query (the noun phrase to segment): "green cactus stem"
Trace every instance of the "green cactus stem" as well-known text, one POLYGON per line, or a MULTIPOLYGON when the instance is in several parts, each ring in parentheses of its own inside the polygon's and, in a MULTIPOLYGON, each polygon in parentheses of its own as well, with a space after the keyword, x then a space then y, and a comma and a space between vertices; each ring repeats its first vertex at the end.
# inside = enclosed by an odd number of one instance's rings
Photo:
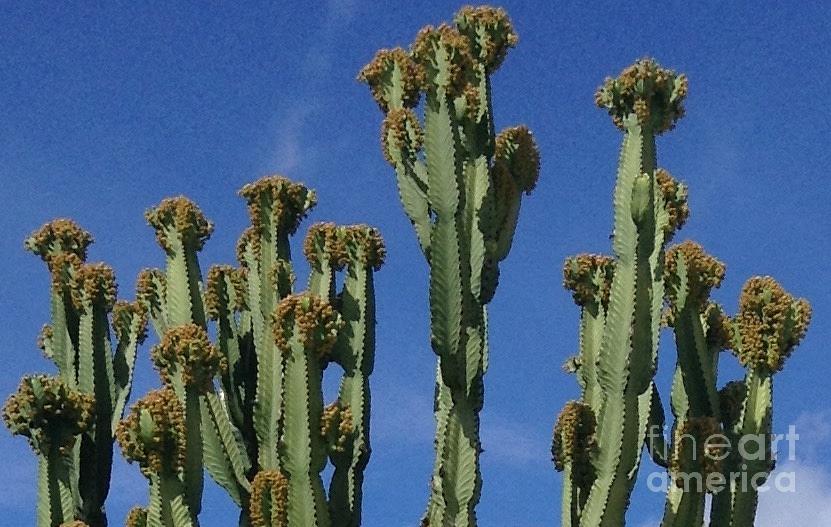
POLYGON ((78 436, 88 431, 94 424, 95 401, 93 396, 72 388, 59 378, 42 375, 23 377, 17 391, 8 398, 3 409, 3 419, 12 434, 26 437, 38 458, 38 488, 37 527, 53 527, 75 519, 77 498, 77 485, 73 480, 73 453, 78 442, 78 436))
POLYGON ((463 7, 457 14, 453 25, 427 26, 418 33, 410 53, 401 49, 381 50, 359 75, 359 80, 367 83, 385 116, 381 137, 384 156, 395 170, 401 201, 430 267, 430 291, 432 346, 438 357, 436 400, 436 458, 425 525, 476 525, 475 509, 481 489, 479 423, 478 415, 483 403, 483 377, 487 368, 486 323, 485 305, 491 300, 498 281, 498 263, 506 257, 515 231, 521 195, 534 189, 539 169, 539 156, 531 135, 525 127, 511 128, 495 135, 492 114, 490 76, 500 66, 508 50, 518 39, 504 10, 487 7, 463 7), (425 96, 423 125, 413 110, 423 92, 425 96))

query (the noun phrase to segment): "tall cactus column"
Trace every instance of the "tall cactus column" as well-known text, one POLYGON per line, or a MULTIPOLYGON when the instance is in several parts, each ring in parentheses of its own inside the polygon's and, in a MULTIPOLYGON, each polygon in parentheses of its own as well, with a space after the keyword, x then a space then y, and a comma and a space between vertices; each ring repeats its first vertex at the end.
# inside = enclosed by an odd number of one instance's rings
POLYGON ((483 403, 483 376, 487 368, 486 304, 491 300, 498 280, 498 263, 508 255, 518 215, 521 194, 531 192, 538 177, 538 152, 528 129, 519 126, 494 135, 491 99, 491 77, 517 39, 505 11, 488 7, 465 7, 456 14, 455 24, 421 29, 409 53, 401 49, 381 50, 358 77, 368 84, 385 117, 382 129, 383 154, 396 170, 400 198, 430 266, 430 293, 432 346, 439 359, 435 409, 437 422, 436 457, 425 525, 476 525, 475 507, 481 490, 479 416, 483 403), (423 126, 414 112, 422 91, 425 95, 423 126))

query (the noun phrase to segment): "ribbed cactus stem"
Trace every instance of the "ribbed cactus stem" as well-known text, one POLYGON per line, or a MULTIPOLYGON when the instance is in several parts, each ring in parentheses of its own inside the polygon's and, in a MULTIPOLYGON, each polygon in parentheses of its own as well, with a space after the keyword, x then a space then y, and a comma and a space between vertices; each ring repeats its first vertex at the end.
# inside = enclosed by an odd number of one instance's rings
POLYGON ((374 368, 375 352, 375 331, 374 272, 380 268, 385 258, 384 244, 377 230, 367 226, 357 225, 343 228, 343 235, 346 260, 346 270, 339 306, 344 327, 341 331, 333 355, 344 370, 338 394, 338 403, 341 407, 340 426, 337 441, 330 449, 330 457, 335 467, 329 489, 329 506, 333 525, 344 527, 357 527, 361 525, 362 489, 365 468, 369 461, 371 451, 369 432, 370 410, 370 395, 369 378, 374 368), (348 411, 348 420, 342 415, 348 411))
POLYGON ((331 524, 321 474, 326 462, 326 447, 321 430, 321 419, 323 412, 322 377, 323 370, 340 327, 340 320, 328 302, 316 296, 306 294, 289 296, 282 300, 275 312, 273 322, 274 336, 279 352, 285 356, 283 427, 282 441, 280 445, 281 467, 288 480, 287 518, 289 527, 327 527, 331 524))
POLYGON ((682 102, 686 92, 685 79, 649 60, 642 60, 623 71, 619 78, 607 80, 597 93, 596 100, 599 106, 608 110, 615 123, 624 133, 614 197, 614 218, 613 248, 616 259, 602 344, 599 354, 598 378, 604 397, 598 421, 598 453, 595 463, 597 475, 581 518, 582 527, 623 525, 626 508, 637 473, 650 415, 652 396, 652 379, 655 369, 663 293, 663 255, 664 231, 669 219, 657 180, 655 136, 671 128, 683 112, 682 102))

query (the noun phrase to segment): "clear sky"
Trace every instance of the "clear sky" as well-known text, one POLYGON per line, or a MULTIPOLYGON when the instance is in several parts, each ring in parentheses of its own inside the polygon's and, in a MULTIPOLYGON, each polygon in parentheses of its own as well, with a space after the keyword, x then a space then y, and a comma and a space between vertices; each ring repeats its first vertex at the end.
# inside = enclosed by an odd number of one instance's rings
MULTIPOLYGON (((0 395, 13 391, 21 374, 51 370, 34 345, 37 332, 48 316, 48 276, 41 262, 21 249, 24 236, 50 218, 70 216, 96 235, 90 257, 115 266, 122 296, 131 298, 139 269, 162 264, 162 254, 141 215, 164 196, 186 194, 197 202, 217 226, 202 256, 203 265, 233 262, 235 240, 248 221, 237 189, 260 176, 277 171, 317 189, 320 200, 310 219, 378 225, 386 239, 390 258, 378 276, 378 362, 373 377, 373 453, 365 485, 365 526, 414 526, 424 508, 432 459, 432 402, 434 358, 429 346, 426 266, 398 201, 392 169, 383 161, 378 142, 381 113, 355 75, 378 48, 409 44, 420 25, 447 20, 461 4, 435 1, 373 3, 357 0, 322 2, 228 2, 0 3, 0 337, 0 395)), ((691 77, 686 119, 659 140, 659 163, 690 185, 691 220, 676 239, 694 238, 729 265, 727 279, 715 297, 734 313, 741 284, 752 274, 774 274, 787 289, 814 302, 814 321, 805 341, 776 381, 775 429, 799 422, 804 441, 796 459, 779 465, 797 467, 798 494, 763 496, 767 520, 758 525, 831 525, 831 461, 817 459, 822 448, 831 446, 829 360, 831 301, 831 201, 830 9, 825 2, 505 2, 521 39, 493 80, 495 116, 499 127, 525 122, 534 130, 543 156, 539 188, 524 202, 518 231, 491 310, 491 361, 482 424, 484 489, 479 510, 482 527, 555 525, 559 519, 560 479, 550 464, 549 444, 553 419, 563 404, 578 393, 576 382, 559 367, 576 348, 578 311, 560 284, 561 261, 570 253, 609 251, 613 178, 621 135, 593 102, 593 92, 602 79, 647 54, 691 77)), ((24 440, 0 431, 0 508, 5 526, 33 525, 36 465, 24 440)), ((120 525, 129 506, 146 502, 146 486, 138 470, 117 458, 109 505, 111 524, 120 525)), ((203 526, 231 525, 235 509, 213 485, 205 495, 203 526)), ((663 496, 640 490, 629 515, 630 525, 653 525, 660 516, 663 496)), ((133 400, 158 384, 149 362, 149 341, 139 355, 133 400)), ((675 358, 670 334, 665 335, 660 362, 663 393, 675 358)), ((306 264, 298 259, 299 275, 305 276, 306 264)), ((724 380, 740 372, 729 366, 724 380)))

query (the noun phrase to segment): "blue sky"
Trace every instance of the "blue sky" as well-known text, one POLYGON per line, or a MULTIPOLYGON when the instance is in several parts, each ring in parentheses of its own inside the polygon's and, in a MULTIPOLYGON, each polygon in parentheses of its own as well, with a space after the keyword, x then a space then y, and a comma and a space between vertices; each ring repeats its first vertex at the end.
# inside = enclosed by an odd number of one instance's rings
MULTIPOLYGON (((355 75, 377 48, 408 44, 421 25, 448 19, 461 4, 433 1, 390 3, 332 0, 312 3, 266 2, 60 4, 25 2, 0 4, 0 252, 0 357, 0 395, 12 392, 22 374, 50 369, 33 342, 47 316, 48 276, 40 262, 21 248, 25 235, 52 217, 72 216, 97 237, 89 257, 115 266, 122 297, 132 297, 136 274, 142 267, 162 265, 162 254, 141 214, 167 195, 186 194, 197 202, 218 227, 202 256, 203 265, 233 262, 235 240, 248 221, 237 188, 263 175, 277 171, 317 189, 320 203, 310 219, 370 223, 382 229, 390 254, 378 278, 378 353, 374 376, 373 453, 365 487, 365 526, 415 526, 425 504, 432 454, 432 388, 435 361, 428 342, 426 266, 397 199, 392 170, 383 160, 378 143, 381 113, 355 75)), ((553 418, 565 401, 577 395, 577 383, 559 368, 576 347, 578 312, 559 282, 563 257, 582 251, 606 252, 611 228, 611 193, 620 135, 591 97, 600 81, 645 54, 690 76, 689 115, 659 141, 659 164, 689 184, 692 218, 677 239, 694 238, 729 265, 727 279, 715 296, 732 314, 743 280, 754 274, 774 274, 788 290, 812 300, 815 319, 806 339, 775 383, 775 429, 799 422, 805 446, 792 463, 803 477, 795 494, 762 496, 768 526, 790 521, 803 525, 831 524, 831 462, 816 460, 831 442, 827 342, 831 341, 831 222, 828 218, 831 117, 828 94, 831 11, 823 2, 505 2, 521 40, 493 80, 495 116, 499 127, 525 122, 534 130, 543 156, 539 188, 524 203, 516 240, 491 309, 491 360, 482 425, 484 487, 479 517, 481 526, 553 526, 559 513, 560 479, 551 466, 548 449, 553 418)), ((33 525, 36 468, 25 441, 0 431, 4 478, 0 479, 0 504, 6 526, 33 525)), ((146 502, 146 487, 139 471, 118 458, 108 510, 116 526, 132 504, 146 502)), ((661 512, 662 496, 640 490, 629 515, 630 525, 652 525, 661 512)), ((212 486, 206 493, 203 525, 227 525, 234 511, 222 493, 212 486)), ((146 346, 139 357, 134 398, 156 385, 146 346)), ((675 357, 670 334, 665 335, 659 367, 664 390, 675 357)))

